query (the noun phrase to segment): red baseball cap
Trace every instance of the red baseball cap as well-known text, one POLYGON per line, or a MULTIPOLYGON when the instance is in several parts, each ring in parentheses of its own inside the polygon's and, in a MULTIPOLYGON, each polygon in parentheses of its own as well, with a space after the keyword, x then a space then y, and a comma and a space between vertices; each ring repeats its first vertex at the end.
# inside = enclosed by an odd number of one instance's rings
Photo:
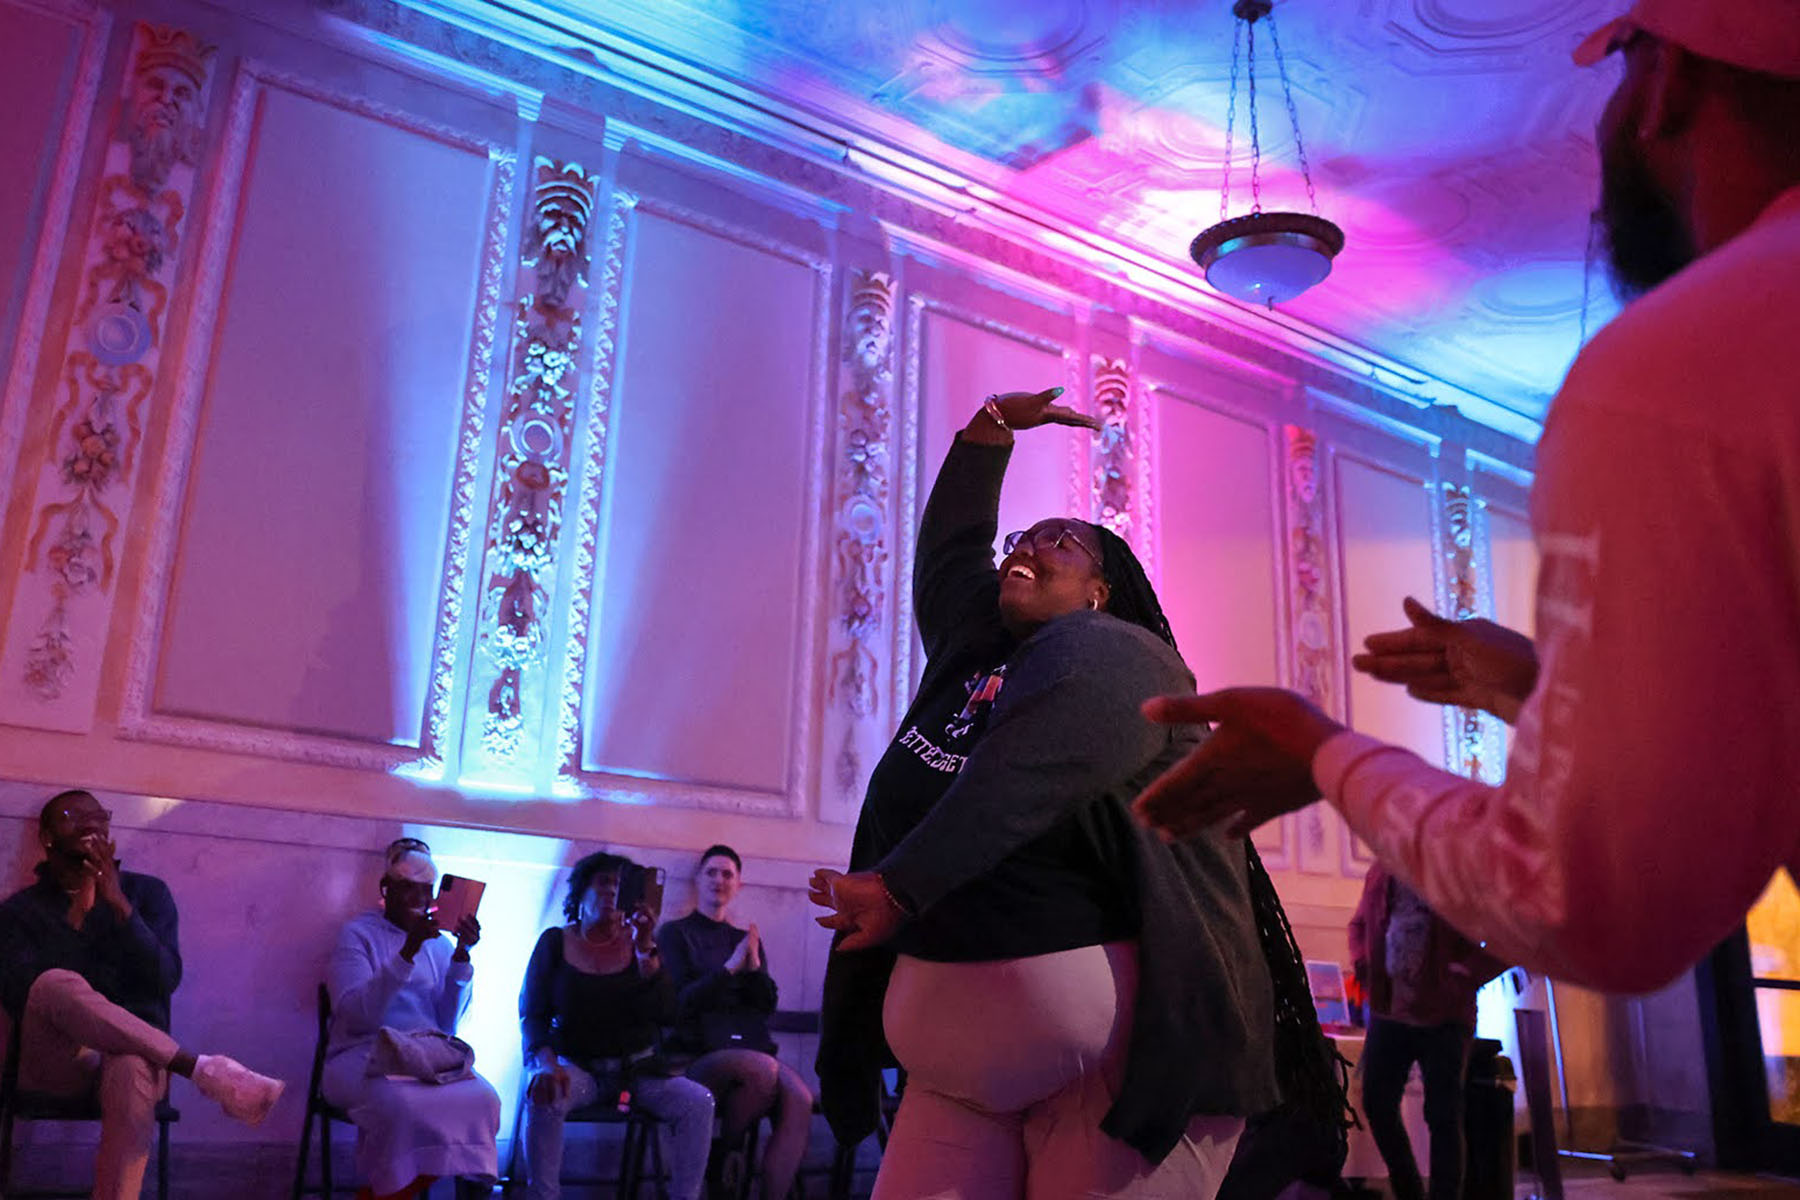
POLYGON ((1639 30, 1679 46, 1693 54, 1744 69, 1792 79, 1800 79, 1800 0, 1636 0, 1627 13, 1588 35, 1573 53, 1576 64, 1589 67, 1620 47, 1639 30))

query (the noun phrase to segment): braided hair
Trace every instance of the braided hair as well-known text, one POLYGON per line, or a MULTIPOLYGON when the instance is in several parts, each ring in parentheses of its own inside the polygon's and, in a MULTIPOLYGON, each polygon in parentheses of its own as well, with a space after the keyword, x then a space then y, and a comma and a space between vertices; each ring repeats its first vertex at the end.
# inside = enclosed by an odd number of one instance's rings
MULTIPOLYGON (((1249 892, 1261 947, 1270 972, 1275 1002, 1275 1046, 1277 1075, 1286 1106, 1309 1117, 1347 1152, 1347 1130, 1358 1122, 1348 1098, 1348 1065, 1320 1028, 1303 961, 1277 890, 1252 841, 1244 838, 1249 892)), ((1110 594, 1104 610, 1116 617, 1149 630, 1173 649, 1178 649, 1172 630, 1144 568, 1124 539, 1101 525, 1088 523, 1102 546, 1101 572, 1110 594)))

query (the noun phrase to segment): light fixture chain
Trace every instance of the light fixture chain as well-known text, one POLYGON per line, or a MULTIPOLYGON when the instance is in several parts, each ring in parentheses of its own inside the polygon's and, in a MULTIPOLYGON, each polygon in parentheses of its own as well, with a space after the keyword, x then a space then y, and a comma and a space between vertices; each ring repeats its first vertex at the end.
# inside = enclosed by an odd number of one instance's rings
POLYGON ((1253 202, 1252 214, 1261 213, 1260 192, 1260 139, 1256 83, 1255 56, 1255 23, 1246 21, 1248 94, 1248 103, 1252 145, 1251 185, 1253 202))
POLYGON ((1220 222, 1226 220, 1228 215, 1231 169, 1233 156, 1239 68, 1239 55, 1241 43, 1242 23, 1234 19, 1230 95, 1228 109, 1223 176, 1220 205, 1220 222))
POLYGON ((1318 209, 1315 191, 1304 146, 1292 91, 1281 47, 1274 13, 1272 8, 1268 15, 1270 37, 1272 41, 1291 126, 1296 144, 1296 154, 1302 173, 1310 211, 1317 215, 1318 209))

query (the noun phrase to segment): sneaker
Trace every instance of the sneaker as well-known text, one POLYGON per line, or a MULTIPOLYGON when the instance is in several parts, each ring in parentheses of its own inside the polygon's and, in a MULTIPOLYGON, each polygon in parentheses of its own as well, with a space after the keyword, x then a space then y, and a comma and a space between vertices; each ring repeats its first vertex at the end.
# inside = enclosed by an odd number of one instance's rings
POLYGON ((265 1119, 285 1089, 283 1081, 258 1074, 232 1059, 222 1055, 199 1055, 197 1060, 192 1080, 202 1095, 218 1103, 227 1115, 254 1127, 265 1119))

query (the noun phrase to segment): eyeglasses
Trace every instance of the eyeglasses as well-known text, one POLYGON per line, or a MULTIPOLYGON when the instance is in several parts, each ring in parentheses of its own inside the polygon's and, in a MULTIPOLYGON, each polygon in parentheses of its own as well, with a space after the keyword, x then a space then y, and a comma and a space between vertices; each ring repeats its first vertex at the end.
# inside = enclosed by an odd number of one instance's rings
POLYGON ((63 807, 53 811, 49 816, 51 820, 59 820, 65 823, 73 823, 83 816, 92 817, 97 824, 110 827, 113 814, 104 808, 83 810, 67 807, 63 807))
POLYGON ((1098 554, 1077 537, 1072 526, 1063 526, 1059 528, 1041 528, 1034 531, 1016 531, 1008 534, 1002 542, 1003 552, 1010 555, 1021 545, 1028 546, 1035 555, 1060 548, 1066 541, 1072 543, 1091 559, 1097 568, 1102 568, 1102 562, 1098 554))

